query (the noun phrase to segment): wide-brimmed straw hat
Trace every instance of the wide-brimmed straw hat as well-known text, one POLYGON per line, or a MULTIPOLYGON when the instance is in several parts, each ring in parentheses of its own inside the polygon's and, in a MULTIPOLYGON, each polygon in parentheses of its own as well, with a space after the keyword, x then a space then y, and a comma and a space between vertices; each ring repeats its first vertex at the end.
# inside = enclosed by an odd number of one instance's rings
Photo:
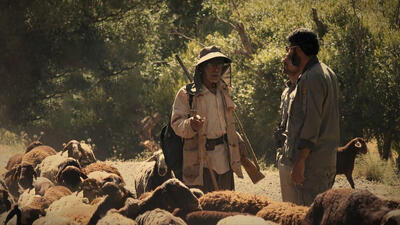
POLYGON ((200 69, 200 65, 204 63, 213 59, 220 58, 224 59, 224 65, 222 70, 222 74, 224 74, 228 69, 232 60, 225 55, 221 52, 221 48, 218 46, 213 45, 204 48, 201 50, 198 59, 198 61, 195 68, 194 79, 194 88, 193 93, 198 93, 201 89, 202 78, 201 76, 200 69))
POLYGON ((222 53, 220 47, 218 46, 212 45, 214 46, 210 46, 203 48, 200 52, 198 62, 197 61, 196 67, 197 67, 201 64, 212 59, 219 58, 223 58, 225 61, 225 63, 231 63, 231 59, 222 53))

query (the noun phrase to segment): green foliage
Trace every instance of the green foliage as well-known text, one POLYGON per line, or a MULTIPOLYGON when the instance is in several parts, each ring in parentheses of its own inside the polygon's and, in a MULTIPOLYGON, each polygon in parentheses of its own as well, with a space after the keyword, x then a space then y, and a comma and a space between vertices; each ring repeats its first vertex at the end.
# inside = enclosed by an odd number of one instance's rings
POLYGON ((194 1, 190 0, 146 1, 129 0, 115 1, 94 0, 88 1, 69 0, 65 1, 34 0, 21 2, 3 1, 0 5, 0 47, 2 54, 0 58, 0 126, 16 133, 24 129, 30 134, 45 131, 43 142, 57 147, 71 139, 91 139, 96 145, 98 157, 132 158, 142 151, 138 134, 142 128, 140 122, 144 117, 159 112, 162 116, 161 122, 153 129, 152 134, 156 139, 161 126, 167 121, 176 91, 188 82, 174 55, 179 54, 189 71, 193 72, 199 51, 203 46, 217 44, 232 60, 232 94, 238 107, 238 115, 257 154, 263 157, 263 164, 272 164, 275 156, 273 145, 272 132, 279 121, 279 102, 286 78, 282 71, 281 60, 285 54, 286 36, 294 29, 300 27, 311 28, 319 32, 321 41, 320 60, 329 66, 337 73, 340 84, 341 143, 356 136, 375 137, 382 143, 381 154, 389 153, 391 147, 399 150, 400 136, 400 91, 400 37, 399 6, 397 1, 332 0, 320 2, 308 0, 254 0, 238 1, 234 0, 194 1), (313 18, 312 7, 317 11, 320 24, 313 18))

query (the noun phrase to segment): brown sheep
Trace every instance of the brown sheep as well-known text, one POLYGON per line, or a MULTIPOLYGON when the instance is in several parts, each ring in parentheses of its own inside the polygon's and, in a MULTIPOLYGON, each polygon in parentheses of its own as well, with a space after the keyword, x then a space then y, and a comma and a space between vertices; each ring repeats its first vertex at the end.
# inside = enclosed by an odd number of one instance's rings
POLYGON ((150 210, 158 208, 166 210, 171 212, 177 208, 184 208, 188 212, 201 210, 198 199, 194 195, 187 186, 177 179, 173 178, 168 180, 151 192, 151 194, 145 194, 146 198, 140 200, 131 198, 128 198, 125 204, 125 206, 118 210, 118 213, 133 219, 138 215, 150 210))
POLYGON ((230 212, 236 212, 247 213, 255 215, 258 211, 267 206, 271 200, 266 197, 253 195, 231 191, 226 190, 224 191, 216 191, 208 193, 201 197, 199 200, 201 207, 205 210, 210 210, 230 212))
POLYGON ((25 153, 17 153, 10 157, 5 168, 8 170, 10 170, 15 166, 20 164, 22 160, 22 158, 24 154, 25 153))
POLYGON ((353 139, 344 146, 343 147, 339 147, 337 151, 337 156, 336 175, 341 174, 345 174, 346 177, 348 181, 353 189, 355 188, 354 183, 352 176, 353 171, 354 167, 355 158, 357 154, 366 154, 368 150, 364 139, 358 137, 353 139))
POLYGON ((68 153, 68 157, 70 157, 74 158, 79 161, 80 165, 84 167, 92 163, 96 162, 96 158, 92 149, 90 145, 87 144, 83 141, 79 142, 75 140, 70 140, 65 146, 62 151, 63 152, 67 151, 68 153))
POLYGON ((304 218, 306 214, 309 209, 309 207, 303 206, 299 206, 292 203, 286 202, 278 202, 272 201, 265 207, 259 211, 256 215, 264 219, 265 220, 269 220, 278 223, 282 225, 301 225, 302 221, 304 218))
POLYGON ((31 224, 37 219, 42 216, 46 215, 45 209, 49 207, 51 203, 59 199, 64 196, 69 195, 73 193, 67 188, 62 186, 55 186, 48 189, 43 197, 38 195, 32 196, 26 204, 20 206, 21 203, 16 204, 12 210, 8 214, 6 219, 5 224, 17 214, 17 224, 31 224))
POLYGON ((111 165, 105 162, 99 161, 92 163, 87 166, 83 169, 83 172, 86 174, 90 174, 91 172, 98 171, 102 171, 115 174, 121 177, 122 181, 125 183, 118 169, 111 165))
POLYGON ((77 191, 81 189, 82 179, 86 179, 88 178, 86 174, 82 171, 80 165, 78 161, 72 158, 68 158, 68 159, 58 166, 58 171, 56 177, 56 182, 61 185, 67 186, 69 188, 73 191, 77 191))
POLYGON ((103 194, 107 195, 98 205, 96 210, 92 216, 89 222, 89 224, 95 224, 111 209, 117 209, 117 210, 121 208, 125 205, 125 201, 129 198, 133 198, 134 197, 132 193, 128 190, 124 188, 121 184, 117 184, 113 182, 106 182, 101 188, 103 194))
POLYGON ((303 222, 304 225, 317 225, 322 224, 326 225, 347 224, 370 225, 380 225, 385 215, 394 209, 388 208, 388 201, 382 200, 370 192, 366 190, 342 189, 332 189, 318 195, 314 200, 303 222))
POLYGON ((177 213, 176 209, 173 213, 173 215, 178 216, 182 218, 186 221, 188 225, 201 225, 205 224, 210 225, 215 225, 222 219, 227 217, 241 214, 244 215, 244 214, 237 212, 227 212, 217 211, 203 210, 191 212, 185 215, 179 215, 179 212, 177 213))
POLYGON ((43 145, 42 142, 41 143, 38 139, 37 141, 34 141, 29 144, 26 148, 25 150, 25 154, 27 153, 36 147, 43 145))
POLYGON ((11 205, 12 206, 14 202, 12 198, 12 197, 6 188, 2 188, 0 185, 0 214, 6 212, 11 209, 11 205))
POLYGON ((83 181, 81 187, 81 188, 83 192, 83 196, 89 200, 90 201, 98 197, 105 195, 101 187, 107 183, 107 182, 111 182, 122 186, 126 185, 122 182, 122 178, 115 174, 102 171, 94 171, 87 175, 88 178, 83 181))

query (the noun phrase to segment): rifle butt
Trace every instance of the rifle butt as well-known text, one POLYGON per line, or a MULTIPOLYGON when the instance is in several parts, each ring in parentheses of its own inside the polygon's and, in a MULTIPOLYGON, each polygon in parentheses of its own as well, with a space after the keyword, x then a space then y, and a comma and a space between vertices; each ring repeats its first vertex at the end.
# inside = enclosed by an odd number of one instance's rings
POLYGON ((246 171, 253 183, 254 184, 258 183, 261 180, 265 177, 257 168, 255 164, 246 157, 242 157, 241 162, 242 166, 244 167, 246 171))

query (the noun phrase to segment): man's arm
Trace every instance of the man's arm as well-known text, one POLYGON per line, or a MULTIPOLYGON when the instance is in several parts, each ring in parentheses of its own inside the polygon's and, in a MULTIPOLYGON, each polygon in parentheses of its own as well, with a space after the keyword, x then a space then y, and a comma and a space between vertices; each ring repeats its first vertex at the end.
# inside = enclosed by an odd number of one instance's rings
POLYGON ((173 105, 172 113, 171 118, 171 126, 177 135, 183 138, 191 138, 195 136, 196 135, 196 131, 192 129, 191 121, 194 118, 189 118, 190 111, 189 104, 188 95, 185 90, 185 88, 181 88, 178 92, 175 98, 173 105))
POLYGON ((303 126, 300 132, 299 139, 298 147, 295 160, 294 166, 292 172, 292 180, 297 184, 302 184, 304 180, 305 163, 307 158, 317 142, 318 141, 320 129, 322 121, 323 108, 323 104, 326 94, 326 88, 322 80, 322 77, 318 74, 309 74, 309 76, 305 78, 299 86, 299 93, 301 97, 302 105, 302 109, 304 113, 304 119, 303 126))

